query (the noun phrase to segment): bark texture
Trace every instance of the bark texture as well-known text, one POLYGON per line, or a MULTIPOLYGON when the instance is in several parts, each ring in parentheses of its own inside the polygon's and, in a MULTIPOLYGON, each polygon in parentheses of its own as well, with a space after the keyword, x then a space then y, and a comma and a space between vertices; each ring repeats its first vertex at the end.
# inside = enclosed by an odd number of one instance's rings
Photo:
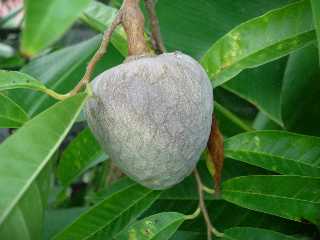
POLYGON ((157 56, 143 57, 129 61, 104 72, 94 80, 92 85, 94 96, 86 103, 85 110, 88 123, 100 144, 118 167, 131 178, 145 186, 154 189, 165 189, 180 182, 192 172, 202 152, 206 147, 210 132, 212 118, 213 104, 212 87, 207 75, 201 66, 193 58, 178 52, 173 53, 167 53, 157 56))

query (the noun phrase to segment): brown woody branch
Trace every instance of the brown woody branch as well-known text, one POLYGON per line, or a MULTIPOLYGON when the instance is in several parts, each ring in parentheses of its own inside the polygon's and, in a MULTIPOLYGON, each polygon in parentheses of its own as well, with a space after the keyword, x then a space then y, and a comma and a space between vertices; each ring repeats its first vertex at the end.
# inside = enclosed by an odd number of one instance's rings
POLYGON ((162 53, 166 52, 166 49, 163 42, 161 35, 159 21, 157 17, 155 8, 155 4, 154 0, 145 0, 145 4, 150 20, 151 27, 152 41, 153 48, 155 49, 156 53, 162 53))

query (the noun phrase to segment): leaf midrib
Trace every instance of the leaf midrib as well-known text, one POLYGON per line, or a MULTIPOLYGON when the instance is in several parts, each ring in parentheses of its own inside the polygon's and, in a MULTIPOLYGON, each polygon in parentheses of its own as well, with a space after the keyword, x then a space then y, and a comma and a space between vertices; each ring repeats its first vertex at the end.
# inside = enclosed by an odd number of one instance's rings
MULTIPOLYGON (((265 152, 245 151, 247 150, 232 150, 225 148, 225 154, 228 155, 228 152, 233 153, 233 154, 238 152, 241 153, 245 153, 261 155, 267 157, 272 158, 276 158, 287 161, 296 163, 300 163, 302 165, 307 165, 305 166, 316 168, 320 170, 320 166, 318 165, 312 165, 312 164, 301 161, 296 161, 295 159, 291 158, 287 158, 271 154, 269 154, 265 152)), ((230 157, 233 158, 238 159, 235 157, 230 157)))
POLYGON ((285 196, 281 196, 268 193, 269 194, 265 194, 256 192, 243 191, 231 189, 224 189, 223 192, 240 193, 250 195, 257 195, 262 197, 262 198, 266 197, 275 198, 284 199, 294 201, 305 202, 313 204, 318 205, 320 206, 320 199, 319 202, 314 202, 314 200, 311 200, 313 201, 297 198, 289 197, 285 196))

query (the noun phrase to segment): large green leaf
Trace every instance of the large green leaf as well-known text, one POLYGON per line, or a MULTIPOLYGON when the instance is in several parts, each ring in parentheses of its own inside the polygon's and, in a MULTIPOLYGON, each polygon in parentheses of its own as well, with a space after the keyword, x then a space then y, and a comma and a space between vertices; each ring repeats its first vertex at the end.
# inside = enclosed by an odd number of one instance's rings
POLYGON ((284 72, 287 62, 287 58, 283 58, 275 62, 271 62, 262 66, 259 68, 250 69, 242 72, 232 80, 223 85, 223 88, 235 94, 248 101, 254 105, 271 119, 278 124, 282 126, 281 109, 281 91, 284 72))
POLYGON ((78 17, 83 9, 89 4, 90 0, 51 0, 45 1, 25 0, 25 25, 23 30, 21 48, 24 54, 31 56, 35 55, 58 39, 72 24, 78 17))
POLYGON ((243 121, 236 115, 224 107, 216 101, 215 100, 214 106, 215 116, 216 116, 218 120, 219 126, 223 134, 227 136, 231 136, 242 132, 249 131, 253 130, 250 126, 243 121))
POLYGON ((149 240, 166 240, 170 238, 176 231, 181 224, 186 220, 186 216, 184 214, 173 212, 161 212, 163 213, 156 214, 136 222, 131 225, 126 229, 118 234, 115 238, 115 240, 126 240, 130 239, 149 240))
POLYGON ((29 119, 27 115, 22 108, 13 101, 8 97, 0 93, 0 107, 1 105, 0 112, 0 128, 17 128, 19 127, 25 122, 29 119))
MULTIPOLYGON (((78 44, 52 53, 39 58, 32 61, 22 69, 22 71, 40 80, 48 87, 60 93, 65 93, 72 89, 79 81, 82 77, 85 71, 87 63, 96 50, 101 40, 101 36, 97 36, 89 40, 78 44)), ((19 90, 13 94, 13 99, 27 111, 30 115, 34 115, 44 110, 56 102, 54 99, 43 94, 40 94, 36 92, 24 91, 19 90)), ((110 46, 108 52, 96 66, 95 69, 94 76, 109 68, 122 62, 123 58, 112 46, 110 46)))
POLYGON ((310 3, 308 0, 303 0, 269 12, 264 15, 251 20, 238 26, 217 41, 208 51, 203 57, 201 61, 208 73, 210 78, 214 80, 214 85, 218 86, 226 82, 238 74, 244 69, 256 67, 279 58, 288 54, 293 51, 309 44, 315 39, 315 34, 312 22, 310 3))
POLYGON ((263 0, 247 1, 221 0, 200 0, 196 1, 192 0, 161 0, 157 2, 157 13, 159 17, 161 30, 166 46, 170 52, 177 49, 190 55, 198 59, 212 46, 213 42, 218 39, 233 28, 243 22, 255 17, 259 16, 267 11, 284 5, 290 0, 271 0, 267 1, 263 0))
POLYGON ((39 239, 42 217, 42 208, 47 204, 43 201, 41 192, 49 189, 40 185, 42 181, 36 182, 37 177, 41 176, 43 170, 48 164, 51 157, 68 132, 80 111, 86 97, 85 93, 66 100, 57 104, 28 122, 13 135, 0 145, 0 154, 1 158, 0 165, 0 188, 2 193, 0 200, 0 239, 39 239), (16 226, 21 226, 18 232, 16 226))
POLYGON ((273 240, 298 240, 297 238, 286 235, 276 232, 264 229, 255 228, 249 227, 237 227, 226 230, 224 233, 224 237, 221 239, 223 240, 273 240))
POLYGON ((282 129, 282 127, 278 125, 264 114, 264 113, 260 111, 256 116, 256 117, 253 123, 253 128, 257 130, 278 130, 282 129))
POLYGON ((41 82, 32 77, 27 74, 21 73, 22 72, 10 71, 0 70, 0 91, 13 89, 22 88, 26 88, 38 91, 45 91, 46 89, 45 85, 41 82))
POLYGON ((308 220, 313 223, 320 224, 320 178, 305 177, 299 176, 248 176, 231 179, 223 183, 222 198, 233 203, 246 208, 271 214, 293 220, 298 221, 308 220))
POLYGON ((320 57, 320 2, 317 0, 311 0, 312 9, 313 11, 313 15, 314 23, 317 34, 318 41, 319 55, 320 57))
POLYGON ((320 136, 320 127, 319 129, 320 115, 319 107, 320 101, 319 95, 320 87, 319 80, 320 76, 320 72, 318 56, 318 52, 316 46, 313 45, 300 50, 290 56, 285 73, 282 92, 282 117, 284 124, 288 130, 313 135, 320 136))
POLYGON ((154 201, 158 198, 159 192, 148 189, 136 184, 134 184, 119 190, 110 194, 103 200, 91 208, 83 214, 75 221, 54 237, 57 240, 64 240, 75 239, 79 240, 84 239, 104 239, 111 238, 118 233, 145 210, 149 208, 154 201))
POLYGON ((48 240, 63 229, 78 217, 82 213, 88 208, 84 207, 76 207, 74 208, 54 209, 50 209, 46 210, 45 214, 44 225, 44 240, 48 240))
POLYGON ((225 143, 225 156, 273 171, 283 174, 291 175, 298 175, 320 177, 320 138, 302 135, 281 131, 256 131, 237 135, 226 140, 225 143))
POLYGON ((170 240, 204 240, 208 238, 202 233, 186 231, 177 231, 174 235, 170 240))
POLYGON ((89 168, 107 159, 108 158, 101 148, 92 134, 89 128, 85 129, 79 133, 77 137, 71 142, 63 153, 59 163, 58 170, 58 176, 62 184, 66 187, 72 183, 77 177, 83 173, 89 168))
MULTIPOLYGON (((81 16, 81 20, 83 21, 93 28, 103 33, 111 24, 117 14, 117 9, 113 8, 102 3, 96 1, 92 1, 89 5, 83 12, 81 16)), ((128 46, 125 32, 124 32, 123 28, 119 27, 114 32, 112 36, 111 41, 113 45, 123 56, 127 56, 128 46)))

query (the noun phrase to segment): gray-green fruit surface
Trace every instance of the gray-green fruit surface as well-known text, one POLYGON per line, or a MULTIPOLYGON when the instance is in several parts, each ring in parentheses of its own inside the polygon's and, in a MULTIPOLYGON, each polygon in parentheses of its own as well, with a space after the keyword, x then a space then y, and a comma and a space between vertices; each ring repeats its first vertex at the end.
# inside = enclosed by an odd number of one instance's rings
POLYGON ((213 104, 212 86, 207 75, 198 62, 186 55, 178 52, 149 57, 144 57, 129 61, 106 71, 99 75, 92 83, 93 96, 88 101, 85 107, 87 121, 98 141, 113 161, 123 172, 136 181, 147 187, 154 189, 165 189, 178 183, 191 173, 207 143, 211 127, 213 104))

